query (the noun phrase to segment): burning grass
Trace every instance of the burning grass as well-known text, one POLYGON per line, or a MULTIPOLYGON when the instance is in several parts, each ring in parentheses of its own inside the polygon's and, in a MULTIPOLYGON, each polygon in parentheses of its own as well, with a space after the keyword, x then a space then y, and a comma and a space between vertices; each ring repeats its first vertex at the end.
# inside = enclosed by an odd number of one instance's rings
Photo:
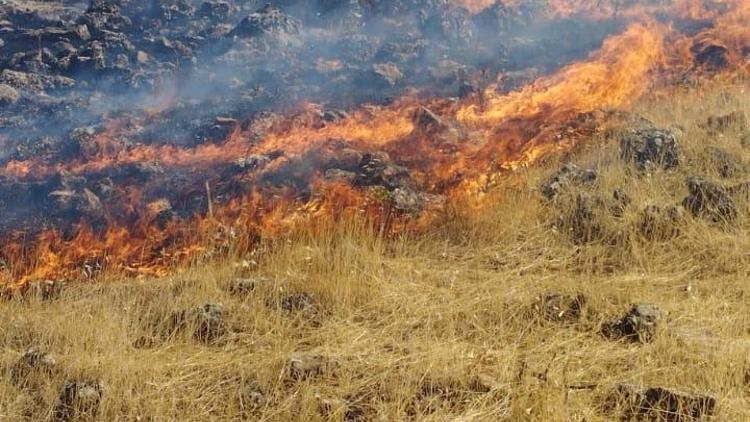
MULTIPOLYGON (((670 397, 686 405, 711 401, 716 420, 748 420, 748 364, 747 277, 750 270, 747 202, 735 197, 736 219, 718 222, 689 213, 659 222, 670 226, 658 236, 643 228, 644 210, 651 205, 664 209, 678 205, 690 194, 686 178, 697 175, 725 187, 747 182, 747 133, 741 122, 750 106, 747 84, 721 82, 654 95, 635 104, 634 111, 657 126, 676 132, 682 152, 677 168, 641 170, 621 158, 617 133, 603 133, 569 153, 553 155, 534 167, 515 171, 487 193, 480 210, 450 206, 440 223, 421 233, 384 237, 379 225, 365 226, 363 218, 344 219, 335 224, 309 225, 289 236, 261 242, 252 254, 191 266, 159 281, 111 281, 66 287, 45 299, 30 293, 0 303, 2 364, 6 375, 0 382, 0 415, 7 420, 41 420, 66 413, 85 419, 82 410, 104 420, 608 420, 620 417, 646 418, 629 404, 635 392, 626 385, 657 387, 642 393, 670 397), (604 337, 603 329, 624 316, 634 303, 653 303, 663 314, 653 336, 634 341, 604 337), (553 200, 545 200, 538 188, 567 161, 598 173, 592 182, 569 185, 553 200), (628 195, 627 205, 614 214, 607 202, 616 189, 628 195), (600 197, 605 207, 581 214, 578 199, 600 197), (728 176, 714 149, 720 148, 740 170, 728 176), (598 227, 593 236, 577 238, 574 223, 598 227), (50 353, 55 359, 32 353, 20 358, 31 346, 50 353), (236 277, 252 278, 240 289, 231 285, 236 277), (733 119, 707 119, 739 111, 733 119), (629 399, 612 397, 627 390, 629 399)), ((640 405, 670 411, 670 406, 639 400, 640 405)), ((670 420, 688 420, 684 413, 670 420)))

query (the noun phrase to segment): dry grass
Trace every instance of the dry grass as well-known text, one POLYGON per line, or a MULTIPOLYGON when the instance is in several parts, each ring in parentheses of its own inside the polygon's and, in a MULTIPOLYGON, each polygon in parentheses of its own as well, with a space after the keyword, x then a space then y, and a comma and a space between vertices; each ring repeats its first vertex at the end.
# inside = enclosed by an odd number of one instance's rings
POLYGON ((0 362, 5 373, 0 382, 0 420, 51 420, 61 387, 67 379, 100 379, 105 385, 97 420, 153 421, 194 420, 484 420, 607 421, 623 416, 606 407, 606 397, 619 382, 660 386, 712 394, 717 400, 716 421, 748 421, 750 328, 748 313, 750 254, 747 204, 741 204, 740 221, 723 227, 689 216, 677 222, 679 235, 665 240, 646 240, 638 228, 642 209, 648 204, 674 205, 687 195, 685 177, 700 174, 727 185, 749 179, 747 170, 721 181, 704 148, 719 144, 744 163, 749 156, 736 129, 713 135, 698 126, 707 116, 750 109, 750 96, 741 86, 722 91, 687 90, 639 104, 637 111, 663 127, 678 127, 686 162, 675 171, 643 175, 619 160, 617 143, 605 136, 565 159, 600 170, 599 180, 552 204, 544 202, 534 188, 559 166, 556 161, 516 175, 529 189, 498 189, 486 211, 469 215, 457 214, 431 232, 384 242, 364 228, 351 225, 319 230, 263 249, 249 275, 269 278, 248 295, 229 294, 228 283, 241 272, 229 263, 217 263, 156 282, 113 282, 67 288, 57 300, 11 300, 0 304, 0 362), (624 189, 634 202, 619 218, 598 214, 602 235, 589 243, 572 243, 565 217, 576 194, 609 196, 616 187, 624 189), (645 344, 609 340, 598 334, 603 322, 619 317, 635 302, 652 302, 668 313, 653 342, 645 344), (227 332, 210 345, 194 339, 189 315, 186 329, 176 329, 173 314, 208 303, 222 303, 227 332), (530 305, 546 291, 586 295, 584 314, 568 322, 545 321, 530 305), (36 372, 19 381, 13 370, 22 352, 33 345, 55 354, 57 362, 52 373, 36 372), (329 359, 323 372, 295 377, 289 359, 298 354, 320 355, 329 359), (284 297, 304 291, 318 303, 311 309, 285 311, 284 297))

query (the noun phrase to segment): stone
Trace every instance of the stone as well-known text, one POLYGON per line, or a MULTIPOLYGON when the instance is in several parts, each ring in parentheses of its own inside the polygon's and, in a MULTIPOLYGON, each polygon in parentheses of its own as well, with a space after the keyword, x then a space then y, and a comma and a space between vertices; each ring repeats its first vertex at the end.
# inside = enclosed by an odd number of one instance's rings
POLYGON ((601 332, 607 337, 613 339, 623 339, 635 342, 647 343, 653 341, 656 335, 658 325, 662 319, 662 312, 656 305, 645 303, 640 303, 634 305, 622 318, 604 325, 601 332))
POLYGON ((261 408, 266 404, 267 400, 263 391, 257 383, 253 382, 245 382, 241 387, 239 393, 239 403, 240 409, 244 412, 250 412, 261 408))
POLYGON ((630 384, 618 384, 608 399, 610 406, 622 411, 624 420, 652 420, 677 422, 703 420, 712 416, 716 408, 716 399, 710 395, 702 394, 694 394, 662 387, 642 387, 630 384))
POLYGON ((724 188, 701 177, 690 177, 687 182, 690 195, 683 200, 682 205, 695 216, 703 218, 716 223, 730 223, 737 219, 738 215, 738 211, 728 191, 724 188))
POLYGON ((303 380, 332 373, 338 366, 337 362, 323 355, 299 354, 294 354, 289 361, 289 377, 295 380, 303 380))
POLYGON ((11 369, 11 378, 13 382, 20 386, 27 386, 33 375, 38 374, 48 376, 53 375, 57 368, 57 359, 51 354, 38 347, 31 347, 25 351, 16 363, 11 369))
POLYGON ((634 163, 640 170, 650 170, 654 168, 671 169, 677 167, 680 163, 680 148, 676 137, 672 131, 662 129, 648 128, 632 130, 622 138, 620 142, 621 156, 624 161, 634 163))
POLYGON ((685 212, 684 208, 680 206, 670 206, 664 207, 652 204, 645 207, 641 214, 641 218, 639 228, 641 233, 646 239, 663 241, 674 238, 680 234, 680 221, 684 218, 685 212))
POLYGON ((578 184, 588 184, 592 183, 597 179, 598 175, 596 171, 591 169, 582 169, 573 163, 569 163, 564 165, 554 174, 541 185, 541 192, 544 197, 550 200, 556 199, 564 190, 573 185, 578 184))
POLYGON ((533 314, 545 320, 559 322, 572 322, 580 319, 587 300, 585 296, 581 294, 573 296, 554 292, 550 292, 538 297, 532 306, 533 314))
POLYGON ((194 338, 204 343, 212 343, 226 334, 227 329, 223 319, 223 310, 221 305, 209 303, 193 311, 195 322, 194 338))
POLYGON ((280 308, 287 313, 293 313, 297 312, 306 313, 315 313, 318 307, 318 303, 314 297, 307 293, 296 293, 285 296, 281 299, 280 308))
POLYGON ((18 93, 16 89, 6 84, 0 84, 0 106, 8 106, 17 103, 20 98, 20 94, 18 93))
POLYGON ((64 384, 59 396, 58 401, 53 413, 55 421, 64 422, 68 422, 76 420, 95 419, 98 415, 101 402, 105 389, 101 380, 67 380, 64 384))
POLYGON ((246 295, 251 293, 255 290, 260 286, 269 282, 267 279, 258 277, 259 278, 237 278, 231 281, 229 285, 229 292, 235 295, 246 295))
POLYGON ((386 86, 392 87, 396 85, 404 79, 404 76, 400 69, 393 63, 380 63, 372 65, 372 71, 375 80, 386 86))

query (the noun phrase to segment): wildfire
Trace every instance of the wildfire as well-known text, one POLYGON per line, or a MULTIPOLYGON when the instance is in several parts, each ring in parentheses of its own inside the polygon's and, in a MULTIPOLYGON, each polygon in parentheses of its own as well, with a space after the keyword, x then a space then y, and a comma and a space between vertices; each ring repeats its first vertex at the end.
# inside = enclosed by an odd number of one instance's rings
MULTIPOLYGON (((0 248, 0 256, 13 265, 0 274, 0 282, 20 284, 39 279, 92 277, 106 269, 130 275, 165 275, 174 265, 216 254, 248 249, 260 237, 274 236, 320 221, 358 215, 381 221, 394 231, 427 223, 445 201, 479 195, 494 175, 529 164, 552 151, 571 148, 598 130, 597 123, 580 118, 603 109, 627 107, 647 91, 668 84, 670 77, 703 66, 715 71, 737 71, 747 68, 750 55, 750 2, 737 0, 718 2, 678 0, 665 9, 673 16, 712 20, 712 25, 690 37, 650 17, 649 5, 618 11, 633 22, 622 33, 609 37, 598 50, 581 62, 570 64, 511 93, 502 92, 503 73, 480 91, 462 98, 432 98, 426 92, 409 92, 388 105, 364 105, 337 119, 324 119, 320 105, 306 104, 289 116, 257 119, 247 126, 234 125, 224 141, 191 147, 151 144, 127 146, 118 141, 133 127, 160 119, 159 111, 123 119, 114 118, 94 138, 91 150, 72 160, 50 163, 42 160, 10 161, 0 168, 0 177, 39 181, 61 174, 66 177, 102 173, 145 164, 178 173, 194 187, 187 197, 201 201, 205 210, 180 218, 161 218, 174 205, 163 197, 162 179, 141 184, 129 176, 127 188, 113 193, 122 207, 117 212, 102 205, 103 230, 84 220, 69 234, 50 228, 31 240, 20 234, 9 235, 0 248), (403 187, 394 185, 388 193, 366 184, 364 189, 324 175, 328 162, 364 161, 363 153, 386 152, 395 163, 408 169, 414 183, 432 199, 419 217, 395 211, 390 195, 405 195, 403 187), (253 170, 227 174, 239 160, 253 170), (218 185, 221 198, 213 197, 218 185)), ((597 16, 589 1, 557 0, 549 3, 553 14, 571 16, 580 13, 597 16)), ((455 2, 475 14, 496 3, 491 0, 464 0, 455 2)))

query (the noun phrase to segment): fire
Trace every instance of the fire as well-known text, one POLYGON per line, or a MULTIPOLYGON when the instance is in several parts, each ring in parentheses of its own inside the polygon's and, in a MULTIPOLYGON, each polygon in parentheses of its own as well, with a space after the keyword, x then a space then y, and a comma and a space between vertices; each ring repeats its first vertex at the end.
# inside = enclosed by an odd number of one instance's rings
MULTIPOLYGON (((77 175, 116 173, 117 169, 146 164, 178 174, 193 186, 185 197, 204 203, 204 211, 179 218, 162 218, 174 205, 164 197, 163 179, 140 183, 134 175, 126 177, 127 187, 113 192, 120 208, 100 210, 103 228, 84 220, 69 234, 50 228, 31 240, 22 233, 9 235, 0 248, 0 256, 14 265, 0 274, 0 282, 20 284, 40 279, 93 277, 105 270, 133 276, 163 276, 178 264, 252 247, 258 238, 278 236, 316 223, 358 216, 376 221, 393 231, 423 227, 437 214, 444 202, 477 199, 499 174, 533 163, 550 152, 572 148, 600 129, 594 113, 604 109, 624 109, 647 92, 669 84, 670 78, 704 67, 714 72, 747 71, 750 55, 750 1, 709 2, 677 0, 666 9, 671 16, 711 20, 714 24, 692 36, 679 33, 671 26, 649 17, 656 6, 637 6, 618 12, 632 21, 623 32, 610 37, 589 57, 508 93, 502 91, 503 73, 480 91, 461 99, 431 97, 428 92, 411 91, 387 105, 364 105, 349 111, 339 118, 325 120, 323 107, 308 102, 289 115, 255 119, 249 126, 235 125, 223 141, 190 147, 154 144, 127 146, 118 141, 133 127, 146 126, 162 117, 159 109, 134 117, 112 119, 95 137, 91 149, 75 159, 52 163, 41 160, 11 161, 0 168, 0 176, 34 182, 58 175, 73 178, 77 175), (365 184, 359 187, 325 175, 327 163, 363 160, 363 153, 386 152, 396 164, 406 167, 415 184, 426 193, 426 210, 418 216, 398 211, 389 195, 409 195, 399 186, 387 191, 365 184), (240 159, 249 170, 227 173, 240 159)), ((601 16, 605 13, 591 8, 591 2, 557 0, 550 2, 551 14, 601 16)), ((455 3, 476 14, 496 3, 491 0, 464 0, 455 3)), ((611 13, 611 3, 602 6, 611 13)))

